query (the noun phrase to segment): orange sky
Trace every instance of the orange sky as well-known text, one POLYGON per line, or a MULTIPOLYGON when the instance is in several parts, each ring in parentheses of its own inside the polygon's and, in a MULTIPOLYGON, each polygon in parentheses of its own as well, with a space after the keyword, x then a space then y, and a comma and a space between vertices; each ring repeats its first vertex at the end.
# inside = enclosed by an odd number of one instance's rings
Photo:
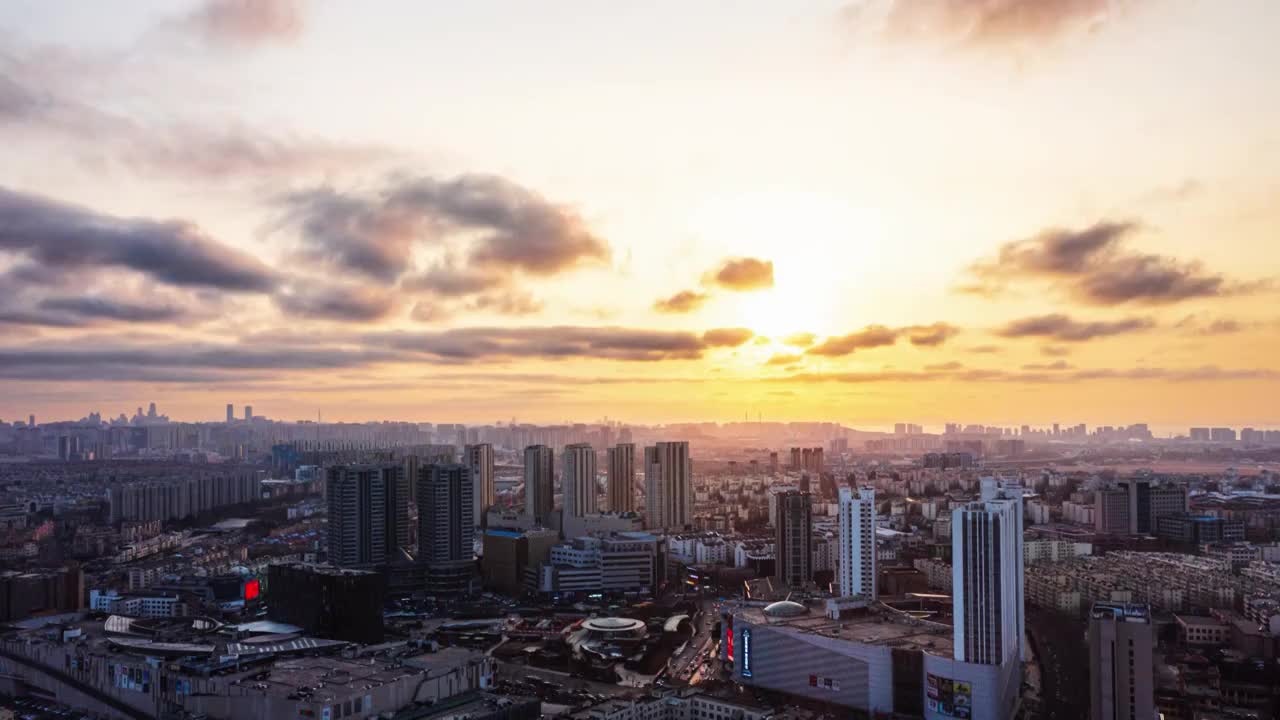
POLYGON ((752 418, 838 420, 856 426, 942 422, 1280 426, 1280 242, 1279 6, 1268 0, 1058 0, 679 3, 380 3, 376 13, 354 3, 213 0, 92 5, 28 0, 0 6, 0 282, 0 419, 116 414, 153 400, 177 419, 218 419, 228 401, 276 418, 550 422, 610 418, 639 422, 752 418))

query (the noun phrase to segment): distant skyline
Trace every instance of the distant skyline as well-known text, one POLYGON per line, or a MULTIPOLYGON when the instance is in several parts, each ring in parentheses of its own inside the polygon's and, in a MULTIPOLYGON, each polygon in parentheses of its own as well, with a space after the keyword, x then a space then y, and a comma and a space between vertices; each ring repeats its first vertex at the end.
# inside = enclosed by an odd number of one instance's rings
POLYGON ((126 3, 14 0, 0 7, 0 418, 76 419, 95 409, 109 416, 154 401, 175 420, 221 420, 228 401, 280 419, 519 421, 546 423, 607 416, 644 424, 704 420, 830 421, 876 430, 897 422, 1019 425, 1148 423, 1163 434, 1197 425, 1280 428, 1280 95, 1279 3, 1181 0, 901 0, 614 5, 588 2, 354 3, 320 0, 142 0, 126 3))

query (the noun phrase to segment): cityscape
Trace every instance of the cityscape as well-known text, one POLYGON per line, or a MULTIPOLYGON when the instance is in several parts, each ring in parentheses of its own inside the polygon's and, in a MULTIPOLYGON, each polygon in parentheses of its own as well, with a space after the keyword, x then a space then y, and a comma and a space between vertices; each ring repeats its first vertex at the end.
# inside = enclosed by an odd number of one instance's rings
POLYGON ((1280 717, 1280 87, 1280 4, 1269 0, 743 0, 737 3, 267 0, 12 0, 0 11, 0 720, 1266 720, 1280 717))

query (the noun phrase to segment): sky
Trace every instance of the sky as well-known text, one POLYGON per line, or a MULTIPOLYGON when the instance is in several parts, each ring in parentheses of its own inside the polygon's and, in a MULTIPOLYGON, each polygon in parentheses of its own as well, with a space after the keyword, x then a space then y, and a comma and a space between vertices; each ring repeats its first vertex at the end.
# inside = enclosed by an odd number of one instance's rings
POLYGON ((1114 425, 1144 422, 1173 433, 1193 424, 1280 427, 1280 45, 1280 4, 1267 0, 893 0, 604 3, 586 1, 429 3, 326 0, 133 0, 127 3, 11 0, 0 7, 0 419, 74 419, 96 410, 112 416, 152 401, 176 420, 219 420, 228 401, 276 418, 469 422, 825 420, 874 429, 897 421, 1114 425))

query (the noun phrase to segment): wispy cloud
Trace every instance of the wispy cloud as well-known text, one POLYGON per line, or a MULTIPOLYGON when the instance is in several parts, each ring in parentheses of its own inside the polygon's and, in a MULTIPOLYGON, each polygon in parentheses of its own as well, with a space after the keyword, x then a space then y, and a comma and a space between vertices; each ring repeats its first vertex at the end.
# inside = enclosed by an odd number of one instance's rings
POLYGON ((1044 338, 1062 342, 1081 342, 1093 339, 1146 331, 1156 327, 1155 320, 1137 317, 1113 321, 1078 321, 1062 313, 1025 318, 1013 321, 996 331, 999 336, 1010 338, 1044 338))
POLYGON ((1140 228, 1137 223, 1104 221, 1080 230, 1048 229, 1030 238, 1003 244, 995 258, 974 263, 968 270, 976 282, 959 287, 961 291, 990 297, 998 295, 1012 283, 1050 281, 1072 298, 1087 304, 1103 306, 1126 303, 1161 305, 1199 298, 1209 298, 1256 292, 1274 287, 1273 280, 1240 281, 1206 270, 1201 262, 1130 250, 1124 241, 1140 228))

